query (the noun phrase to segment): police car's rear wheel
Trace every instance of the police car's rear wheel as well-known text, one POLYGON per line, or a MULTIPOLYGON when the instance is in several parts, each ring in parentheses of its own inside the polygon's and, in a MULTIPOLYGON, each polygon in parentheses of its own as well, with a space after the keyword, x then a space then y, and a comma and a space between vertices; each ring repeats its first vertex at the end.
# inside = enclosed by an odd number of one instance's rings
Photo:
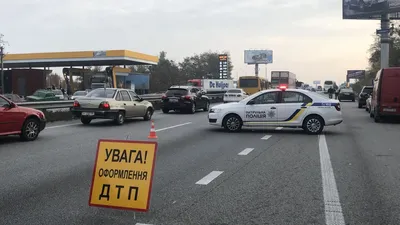
POLYGON ((324 125, 323 121, 320 117, 316 116, 310 116, 306 118, 303 125, 303 128, 307 133, 312 134, 320 134, 322 131, 324 127, 324 125))
POLYGON ((235 115, 229 115, 226 117, 225 118, 223 122, 224 129, 231 132, 235 132, 240 131, 242 126, 242 122, 239 116, 235 115))

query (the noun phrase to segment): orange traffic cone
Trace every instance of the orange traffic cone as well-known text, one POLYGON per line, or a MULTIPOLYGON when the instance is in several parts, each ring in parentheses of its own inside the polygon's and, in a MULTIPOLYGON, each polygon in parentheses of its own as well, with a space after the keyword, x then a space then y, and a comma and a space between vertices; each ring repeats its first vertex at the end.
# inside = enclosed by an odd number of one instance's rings
POLYGON ((149 136, 147 137, 150 139, 156 139, 159 137, 157 137, 155 128, 154 121, 152 121, 150 132, 149 136))

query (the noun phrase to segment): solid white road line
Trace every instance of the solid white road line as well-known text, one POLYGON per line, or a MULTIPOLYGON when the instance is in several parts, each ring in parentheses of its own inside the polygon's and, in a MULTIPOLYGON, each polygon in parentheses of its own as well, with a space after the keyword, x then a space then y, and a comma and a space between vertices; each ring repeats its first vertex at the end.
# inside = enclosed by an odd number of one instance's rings
POLYGON ((253 152, 254 148, 247 148, 245 149, 239 153, 237 154, 240 155, 248 155, 252 150, 253 152))
POLYGON ((137 223, 134 225, 153 225, 151 224, 147 224, 141 223, 137 223))
POLYGON ((223 173, 223 171, 213 171, 207 175, 197 182, 195 183, 201 185, 206 185, 208 184, 223 173))
POLYGON ((193 122, 188 122, 186 123, 180 124, 172 126, 159 129, 155 130, 157 132, 166 130, 178 127, 184 126, 192 123, 193 122))
POLYGON ((326 225, 345 225, 344 217, 343 215, 336 183, 330 158, 329 152, 326 141, 325 135, 319 135, 319 147, 321 170, 324 201, 325 211, 325 215, 326 225))
POLYGON ((49 129, 58 128, 66 127, 73 126, 81 124, 82 123, 72 123, 74 124, 69 124, 59 125, 46 127, 45 129, 49 129))
POLYGON ((275 130, 282 130, 284 128, 282 127, 276 127, 275 130))
POLYGON ((270 135, 266 135, 260 139, 264 140, 267 140, 273 136, 270 135))

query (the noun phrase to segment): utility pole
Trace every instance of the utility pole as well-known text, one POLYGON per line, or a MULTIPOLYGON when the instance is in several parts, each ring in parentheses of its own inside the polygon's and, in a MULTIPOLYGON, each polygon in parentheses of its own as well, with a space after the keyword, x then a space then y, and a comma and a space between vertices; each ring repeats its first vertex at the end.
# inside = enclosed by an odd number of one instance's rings
POLYGON ((0 56, 1 72, 1 94, 5 94, 5 86, 4 82, 5 84, 4 77, 4 67, 3 63, 4 55, 4 47, 2 43, 0 43, 1 47, 0 45, 0 56))
POLYGON ((5 87, 4 70, 4 55, 5 57, 4 48, 4 44, 7 42, 3 41, 3 34, 0 34, 0 59, 1 75, 1 94, 5 94, 5 87))
POLYGON ((381 49, 381 69, 388 68, 389 66, 389 51, 390 35, 389 37, 390 23, 389 15, 390 14, 386 13, 381 16, 381 30, 384 31, 386 31, 381 34, 381 41, 380 39, 381 49))

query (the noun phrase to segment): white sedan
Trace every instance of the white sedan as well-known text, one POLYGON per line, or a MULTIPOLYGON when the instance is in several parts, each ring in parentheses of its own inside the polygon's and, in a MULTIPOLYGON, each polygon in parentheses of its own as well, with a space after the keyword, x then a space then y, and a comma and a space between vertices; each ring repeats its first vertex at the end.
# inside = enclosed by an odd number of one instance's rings
POLYGON ((283 89, 273 89, 261 91, 246 98, 237 103, 220 104, 211 108, 208 116, 209 124, 222 127, 231 132, 239 131, 242 127, 261 128, 268 126, 298 128, 303 128, 308 134, 320 134, 325 126, 330 126, 339 124, 343 122, 341 106, 338 100, 330 99, 316 93, 298 89, 283 89))
POLYGON ((247 93, 242 90, 244 89, 236 88, 235 89, 231 89, 227 90, 228 91, 224 94, 223 101, 224 103, 233 102, 238 102, 242 100, 247 97, 248 97, 247 93))

